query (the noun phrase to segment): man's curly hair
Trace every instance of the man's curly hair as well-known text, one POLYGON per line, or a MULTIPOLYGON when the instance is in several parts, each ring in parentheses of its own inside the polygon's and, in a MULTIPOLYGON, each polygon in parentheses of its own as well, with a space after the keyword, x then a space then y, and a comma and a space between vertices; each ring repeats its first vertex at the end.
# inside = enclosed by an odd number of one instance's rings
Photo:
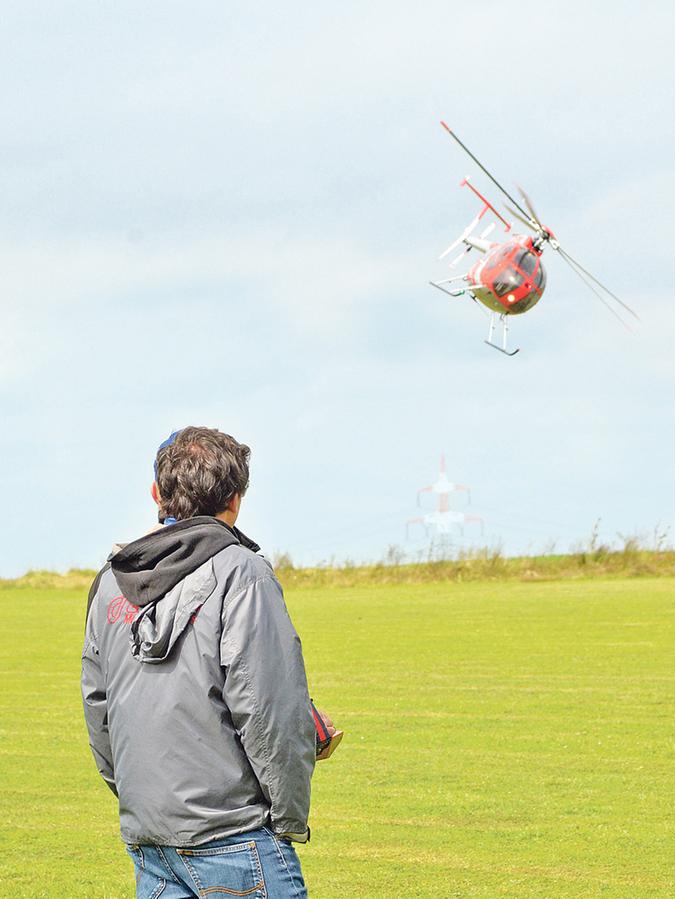
POLYGON ((160 496, 159 520, 163 521, 167 517, 183 520, 202 515, 215 516, 224 511, 236 494, 244 495, 249 483, 249 469, 250 447, 237 442, 234 438, 215 429, 189 426, 181 430, 173 443, 160 449, 156 458, 156 481, 160 496))

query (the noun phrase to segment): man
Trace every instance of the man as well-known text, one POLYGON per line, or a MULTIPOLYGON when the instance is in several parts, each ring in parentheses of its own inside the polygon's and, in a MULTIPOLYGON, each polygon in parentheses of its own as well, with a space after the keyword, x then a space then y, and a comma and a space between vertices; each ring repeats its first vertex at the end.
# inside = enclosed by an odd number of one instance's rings
POLYGON ((119 800, 121 835, 135 864, 138 899, 231 895, 279 899, 307 896, 293 841, 307 841, 311 778, 316 757, 316 731, 309 698, 300 641, 289 618, 278 581, 256 545, 234 526, 249 479, 249 448, 217 430, 188 426, 165 441, 158 450, 152 494, 159 508, 159 528, 114 553, 91 587, 82 664, 82 690, 90 743, 100 773, 119 800))

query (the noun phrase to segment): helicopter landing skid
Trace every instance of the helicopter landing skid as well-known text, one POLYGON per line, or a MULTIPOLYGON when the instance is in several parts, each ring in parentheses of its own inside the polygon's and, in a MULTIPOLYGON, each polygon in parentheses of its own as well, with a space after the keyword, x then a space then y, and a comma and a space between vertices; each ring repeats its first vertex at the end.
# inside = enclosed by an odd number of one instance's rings
POLYGON ((443 285, 448 284, 462 280, 464 280, 464 276, 458 276, 447 279, 437 282, 431 281, 428 283, 450 296, 455 297, 459 297, 464 295, 468 292, 465 288, 449 289, 443 285))
MULTIPOLYGON (((509 352, 507 348, 507 344, 508 326, 506 320, 506 314, 500 314, 493 312, 489 313, 490 319, 488 337, 484 342, 490 346, 508 356, 514 356, 520 351, 519 348, 509 352), (495 326, 495 321, 497 314, 502 325, 502 337, 501 346, 493 342, 495 326)), ((479 305, 478 301, 469 288, 465 287, 449 288, 444 285, 450 285, 459 281, 466 281, 465 276, 454 276, 454 277, 436 282, 430 280, 429 284, 435 287, 450 296, 455 297, 467 296, 482 309, 485 314, 488 314, 486 309, 479 305)))
POLYGON ((510 352, 507 349, 507 344, 508 326, 506 321, 506 317, 503 313, 499 315, 499 319, 502 325, 502 337, 501 346, 493 342, 493 338, 495 327, 495 323, 496 313, 492 312, 490 318, 488 337, 484 342, 488 345, 508 356, 513 356, 520 351, 518 348, 510 352))

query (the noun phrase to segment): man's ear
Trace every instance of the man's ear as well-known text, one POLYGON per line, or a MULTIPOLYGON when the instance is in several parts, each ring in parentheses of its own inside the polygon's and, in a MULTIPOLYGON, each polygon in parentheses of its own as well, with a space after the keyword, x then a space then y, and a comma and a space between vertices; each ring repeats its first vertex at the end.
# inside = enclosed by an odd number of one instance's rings
POLYGON ((157 484, 154 480, 151 487, 151 495, 155 503, 159 506, 161 502, 161 498, 157 484))

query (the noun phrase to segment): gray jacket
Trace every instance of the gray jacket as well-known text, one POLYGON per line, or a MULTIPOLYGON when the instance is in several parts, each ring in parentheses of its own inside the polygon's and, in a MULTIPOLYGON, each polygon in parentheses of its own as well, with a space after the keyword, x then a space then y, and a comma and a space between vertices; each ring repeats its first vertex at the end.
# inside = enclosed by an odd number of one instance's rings
POLYGON ((245 546, 254 546, 238 531, 213 518, 204 516, 176 523, 139 539, 118 552, 96 580, 90 600, 82 661, 82 694, 91 747, 100 773, 118 797, 122 839, 128 843, 190 846, 267 825, 278 833, 301 833, 306 831, 316 744, 300 641, 287 613, 280 585, 267 562, 245 546))

